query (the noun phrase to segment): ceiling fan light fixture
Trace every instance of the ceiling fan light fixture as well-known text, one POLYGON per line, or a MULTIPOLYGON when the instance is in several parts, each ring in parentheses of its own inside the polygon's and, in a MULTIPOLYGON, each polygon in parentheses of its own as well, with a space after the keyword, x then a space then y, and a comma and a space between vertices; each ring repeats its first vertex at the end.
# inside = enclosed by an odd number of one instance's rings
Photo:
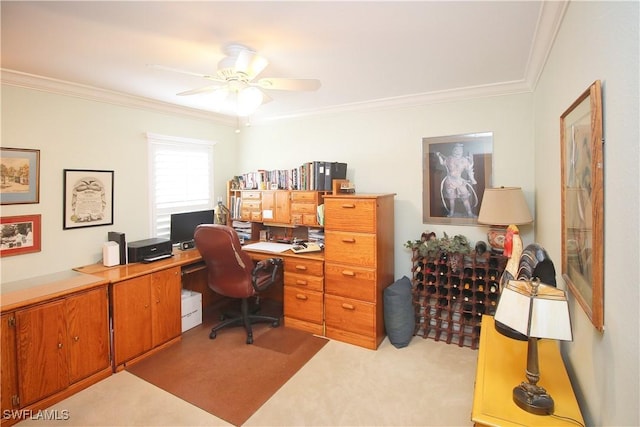
POLYGON ((262 104, 264 99, 262 91, 258 88, 249 86, 239 91, 237 95, 237 114, 240 116, 249 116, 262 104))

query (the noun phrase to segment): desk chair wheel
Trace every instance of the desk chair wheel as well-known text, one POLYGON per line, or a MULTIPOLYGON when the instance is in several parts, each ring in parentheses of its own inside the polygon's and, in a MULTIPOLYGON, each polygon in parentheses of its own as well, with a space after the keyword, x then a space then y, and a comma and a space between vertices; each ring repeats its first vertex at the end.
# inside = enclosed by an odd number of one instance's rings
POLYGON ((278 319, 273 322, 272 323, 271 325, 273 328, 281 326, 280 325, 280 320, 278 319))
POLYGON ((217 332, 215 331, 211 331, 210 335, 209 336, 210 339, 215 339, 217 335, 217 332))

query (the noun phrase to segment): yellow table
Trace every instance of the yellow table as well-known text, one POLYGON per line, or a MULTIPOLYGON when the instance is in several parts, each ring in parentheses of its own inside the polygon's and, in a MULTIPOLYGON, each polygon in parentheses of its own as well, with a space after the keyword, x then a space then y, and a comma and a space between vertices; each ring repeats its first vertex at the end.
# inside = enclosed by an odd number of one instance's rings
POLYGON ((546 389, 555 402, 555 410, 553 415, 537 415, 526 412, 515 404, 512 398, 513 388, 526 380, 525 375, 527 352, 527 342, 510 339, 496 331, 493 316, 483 315, 472 412, 472 419, 476 426, 559 426, 584 424, 559 348, 559 343, 554 340, 540 340, 538 344, 540 376, 538 385, 546 389))

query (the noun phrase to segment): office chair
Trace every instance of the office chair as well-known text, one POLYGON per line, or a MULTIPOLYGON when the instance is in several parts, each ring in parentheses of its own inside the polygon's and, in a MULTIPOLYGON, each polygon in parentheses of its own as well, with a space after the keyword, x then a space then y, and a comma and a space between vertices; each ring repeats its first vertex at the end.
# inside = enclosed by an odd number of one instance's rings
POLYGON ((201 255, 207 267, 208 286, 215 292, 226 297, 241 299, 241 312, 239 316, 224 320, 212 328, 210 335, 211 340, 217 337, 217 331, 226 327, 243 325, 247 334, 246 344, 253 344, 252 324, 259 322, 271 322, 272 327, 278 327, 280 323, 280 318, 251 313, 249 311, 249 300, 282 279, 282 258, 271 258, 259 261, 255 264, 248 254, 242 250, 237 233, 232 227, 216 224, 202 224, 197 226, 194 235, 195 244, 201 255))

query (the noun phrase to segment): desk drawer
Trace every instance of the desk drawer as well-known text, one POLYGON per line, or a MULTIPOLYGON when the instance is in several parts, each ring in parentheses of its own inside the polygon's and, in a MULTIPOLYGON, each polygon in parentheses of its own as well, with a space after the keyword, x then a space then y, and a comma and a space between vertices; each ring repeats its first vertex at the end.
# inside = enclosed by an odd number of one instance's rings
POLYGON ((328 332, 329 328, 352 332, 357 334, 369 336, 375 336, 375 305, 373 304, 351 299, 325 294, 325 322, 328 332))
POLYGON ((327 263, 325 267, 326 292, 337 296, 341 296, 376 303, 376 270, 372 268, 364 268, 327 263))
POLYGON ((322 292, 306 290, 302 290, 296 287, 284 286, 284 313, 285 317, 290 317, 311 322, 318 324, 322 324, 323 320, 323 296, 322 292))
POLYGON ((328 262, 334 262, 346 264, 351 264, 363 267, 376 267, 376 235, 372 234, 331 231, 325 231, 325 260, 328 262))
POLYGON ((323 261, 319 260, 314 260, 290 257, 287 257, 284 266, 284 271, 292 273, 304 274, 322 277, 324 273, 323 270, 323 261))
POLYGON ((323 277, 313 276, 304 274, 292 273, 285 270, 284 279, 284 285, 287 286, 299 287, 301 290, 304 289, 317 291, 322 292, 324 287, 324 281, 323 277))

